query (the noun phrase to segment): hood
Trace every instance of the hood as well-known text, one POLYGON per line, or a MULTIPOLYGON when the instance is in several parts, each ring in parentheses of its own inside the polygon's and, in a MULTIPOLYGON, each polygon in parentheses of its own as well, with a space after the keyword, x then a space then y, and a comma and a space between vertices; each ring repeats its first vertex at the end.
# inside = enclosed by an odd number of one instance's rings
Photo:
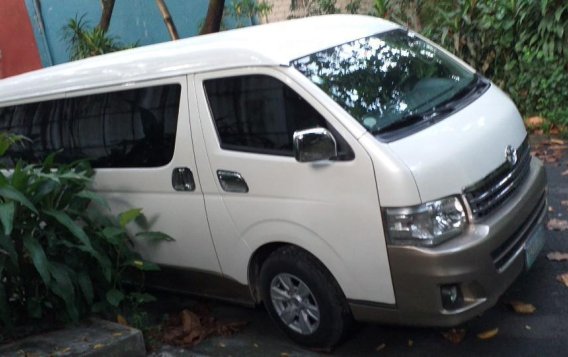
POLYGON ((514 104, 502 91, 493 85, 480 97, 469 105, 445 119, 417 133, 388 144, 393 153, 406 164, 414 177, 422 202, 428 201, 455 194, 460 194, 464 188, 482 179, 506 161, 505 152, 507 146, 519 147, 527 134, 520 115, 514 104))

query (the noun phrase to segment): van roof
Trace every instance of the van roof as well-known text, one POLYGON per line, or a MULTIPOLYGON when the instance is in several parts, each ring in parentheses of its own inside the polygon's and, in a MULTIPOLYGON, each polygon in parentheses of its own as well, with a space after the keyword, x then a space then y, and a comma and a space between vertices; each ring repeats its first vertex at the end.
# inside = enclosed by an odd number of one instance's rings
POLYGON ((101 87, 214 70, 250 66, 288 66, 292 60, 348 41, 393 29, 396 25, 384 20, 374 17, 356 15, 328 15, 293 20, 244 28, 136 48, 99 56, 55 66, 0 80, 0 103, 23 99, 101 87))

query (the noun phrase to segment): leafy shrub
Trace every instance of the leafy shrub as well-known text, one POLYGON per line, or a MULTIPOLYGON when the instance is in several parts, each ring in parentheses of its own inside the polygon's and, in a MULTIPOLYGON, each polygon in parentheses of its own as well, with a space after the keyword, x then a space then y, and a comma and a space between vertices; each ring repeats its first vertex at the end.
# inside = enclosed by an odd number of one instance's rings
MULTIPOLYGON (((11 330, 14 326, 40 319, 55 322, 69 322, 76 321, 93 312, 112 312, 130 302, 137 304, 149 300, 151 296, 138 292, 126 293, 123 286, 126 272, 132 269, 140 272, 158 269, 156 265, 143 260, 132 249, 132 244, 125 227, 141 215, 141 209, 127 210, 116 217, 109 217, 107 202, 88 188, 93 172, 86 161, 56 167, 53 153, 39 165, 29 165, 19 161, 11 171, 0 171, 0 330, 11 330)), ((4 155, 9 146, 22 138, 1 133, 0 138, 0 156, 4 155)), ((139 238, 159 241, 172 238, 157 232, 142 232, 137 234, 139 238)))
POLYGON ((568 125, 568 27, 568 3, 562 0, 454 0, 375 0, 375 10, 379 16, 387 17, 423 33, 461 58, 506 90, 517 104, 524 115, 543 115, 556 124, 562 126, 568 125))
POLYGON ((125 45, 119 42, 117 38, 109 35, 107 32, 99 27, 90 28, 89 24, 84 20, 84 16, 69 20, 68 24, 63 29, 63 37, 69 44, 70 60, 77 60, 131 48, 138 45, 134 44, 125 45))

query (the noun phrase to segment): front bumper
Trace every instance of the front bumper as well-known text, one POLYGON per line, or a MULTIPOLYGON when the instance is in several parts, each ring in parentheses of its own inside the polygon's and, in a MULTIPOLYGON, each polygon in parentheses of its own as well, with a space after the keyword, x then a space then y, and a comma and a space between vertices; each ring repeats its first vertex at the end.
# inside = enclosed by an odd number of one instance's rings
POLYGON ((546 176, 541 161, 532 158, 530 174, 514 196, 493 214, 478 222, 472 223, 463 235, 434 248, 388 246, 388 252, 393 284, 396 297, 396 306, 390 306, 360 301, 350 301, 351 310, 356 320, 411 325, 444 326, 455 326, 479 315, 486 310, 495 305, 498 299, 526 267, 524 247, 525 243, 543 222, 546 214, 546 176), (462 291, 458 303, 450 308, 442 302, 441 287, 450 285, 457 286, 462 291))

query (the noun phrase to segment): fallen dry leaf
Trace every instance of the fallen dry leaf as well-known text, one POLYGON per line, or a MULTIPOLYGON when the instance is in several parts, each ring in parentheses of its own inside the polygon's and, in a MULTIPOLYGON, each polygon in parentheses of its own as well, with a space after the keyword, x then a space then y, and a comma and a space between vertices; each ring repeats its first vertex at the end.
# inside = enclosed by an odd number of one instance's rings
POLYGON ((209 315, 209 311, 203 310, 198 314, 192 311, 186 309, 171 317, 163 328, 160 338, 164 343, 182 347, 193 347, 208 337, 213 335, 228 336, 242 329, 246 324, 246 322, 219 322, 213 317, 209 315))
POLYGON ((105 347, 105 345, 103 344, 98 343, 100 344, 95 344, 93 347, 93 349, 100 349, 105 347))
POLYGON ((516 313, 521 314, 532 314, 536 311, 536 307, 532 304, 526 303, 519 301, 511 301, 507 303, 510 305, 516 313))
POLYGON ((442 331, 442 335, 445 339, 454 344, 458 344, 461 343, 464 338, 466 334, 466 330, 464 329, 459 329, 453 328, 447 331, 443 332, 442 331))
POLYGON ((201 328, 201 325, 199 317, 194 313, 188 310, 184 310, 181 312, 181 316, 182 324, 184 332, 189 332, 201 328))
POLYGON ((118 314, 116 319, 118 324, 125 326, 129 326, 127 321, 125 317, 123 315, 119 314, 118 314))
POLYGON ((557 231, 564 231, 568 230, 568 221, 554 218, 548 221, 547 226, 548 230, 557 231))
POLYGON ((384 343, 380 344, 376 349, 376 351, 381 351, 386 348, 386 344, 384 343))
POLYGON ((562 274, 557 276, 557 280, 564 284, 567 288, 568 286, 568 273, 564 273, 562 274))
POLYGON ((527 128, 533 130, 538 129, 542 127, 545 121, 544 118, 536 116, 535 116, 525 119, 524 121, 527 128))
POLYGON ((547 256, 548 260, 555 261, 564 261, 568 260, 568 253, 562 252, 551 252, 546 255, 546 258, 547 256))
POLYGON ((498 327, 493 329, 482 332, 477 335, 478 338, 484 340, 490 339, 494 338, 498 333, 499 331, 498 327))
POLYGON ((568 174, 568 170, 567 170, 563 172, 562 173, 561 175, 563 176, 567 176, 568 174))
MULTIPOLYGON (((557 164, 563 158, 568 147, 564 141, 559 139, 550 139, 542 137, 534 136, 531 144, 532 149, 530 154, 536 156, 544 162, 548 164, 557 164)), ((568 175, 568 170, 565 174, 568 175)))
POLYGON ((551 206, 548 207, 548 212, 554 212, 555 211, 553 207, 551 206))
POLYGON ((562 206, 568 206, 568 200, 562 200, 561 203, 562 206))

